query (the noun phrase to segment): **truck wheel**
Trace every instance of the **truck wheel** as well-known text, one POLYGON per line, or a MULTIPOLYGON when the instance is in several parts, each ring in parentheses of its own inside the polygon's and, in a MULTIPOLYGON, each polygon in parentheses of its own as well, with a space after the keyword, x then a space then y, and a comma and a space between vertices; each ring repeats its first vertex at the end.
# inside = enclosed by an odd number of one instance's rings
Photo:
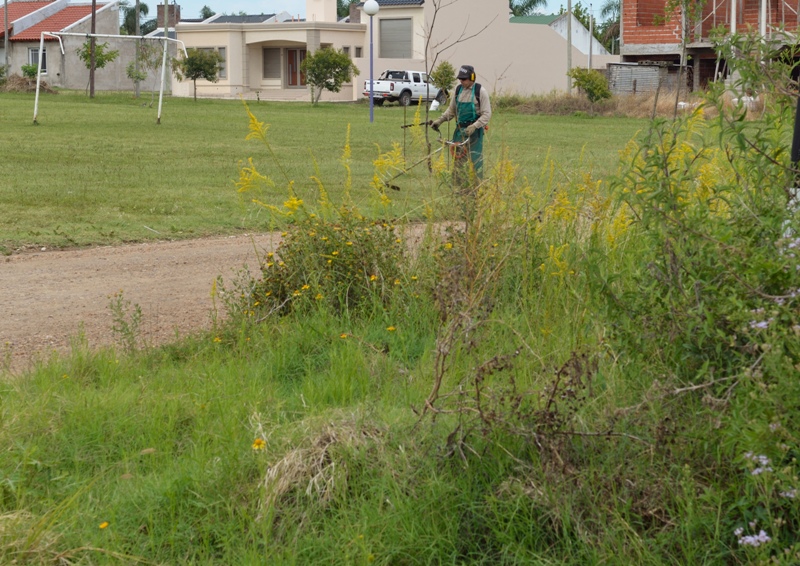
POLYGON ((409 106, 411 102, 411 95, 410 91, 403 91, 400 95, 398 100, 401 107, 402 106, 409 106))
POLYGON ((437 95, 435 99, 441 106, 446 101, 447 97, 446 92, 445 94, 444 90, 440 90, 437 94, 437 95))

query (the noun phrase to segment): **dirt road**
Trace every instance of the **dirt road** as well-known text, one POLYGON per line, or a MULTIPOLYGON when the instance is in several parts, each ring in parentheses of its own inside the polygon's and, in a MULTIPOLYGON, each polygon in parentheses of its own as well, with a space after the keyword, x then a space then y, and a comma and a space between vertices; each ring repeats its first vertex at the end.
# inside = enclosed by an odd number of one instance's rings
POLYGON ((69 352, 71 338, 82 332, 90 348, 113 344, 111 301, 114 294, 122 291, 123 299, 142 308, 141 336, 151 345, 162 344, 182 335, 209 327, 212 304, 210 291, 217 276, 222 275, 227 282, 246 264, 252 269, 257 268, 256 252, 273 249, 280 239, 275 233, 171 242, 160 242, 76 250, 27 252, 0 258, 0 373, 7 371, 17 373, 26 369, 38 358, 45 358, 54 352, 69 352))

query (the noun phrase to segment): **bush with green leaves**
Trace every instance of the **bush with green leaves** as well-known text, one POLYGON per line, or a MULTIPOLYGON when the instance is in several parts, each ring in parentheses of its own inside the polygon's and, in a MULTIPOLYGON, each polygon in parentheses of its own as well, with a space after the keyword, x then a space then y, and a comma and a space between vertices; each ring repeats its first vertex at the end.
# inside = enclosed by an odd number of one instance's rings
POLYGON ((594 69, 587 69, 576 67, 569 71, 568 75, 574 80, 577 87, 586 94, 590 102, 596 102, 602 100, 611 98, 612 95, 609 89, 606 77, 601 73, 594 69))
POLYGON ((24 77, 30 79, 36 79, 38 72, 38 65, 34 64, 25 64, 21 66, 21 70, 24 77))
MULTIPOLYGON (((103 69, 107 64, 116 60, 119 55, 119 50, 109 50, 109 43, 95 43, 95 52, 94 56, 95 60, 94 64, 96 69, 103 69)), ((76 52, 80 60, 83 61, 88 70, 91 66, 92 53, 91 48, 92 43, 91 40, 87 40, 76 52)))
POLYGON ((327 47, 318 50, 304 59, 300 67, 301 71, 305 73, 308 84, 312 86, 312 103, 317 104, 324 90, 332 92, 339 92, 343 84, 352 80, 353 75, 359 73, 350 56, 342 51, 327 47))
POLYGON ((450 91, 456 83, 456 70, 450 62, 446 61, 442 61, 428 76, 429 78, 429 82, 438 89, 443 91, 449 95, 450 91))
POLYGON ((330 307, 335 313, 354 312, 373 304, 386 305, 394 290, 406 283, 403 273, 403 244, 396 232, 394 223, 368 220, 361 217, 355 209, 341 208, 335 221, 310 214, 289 227, 275 253, 268 253, 261 264, 262 278, 257 284, 253 299, 261 304, 257 312, 287 312, 316 304, 330 307))
MULTIPOLYGON (((705 105, 688 117, 674 121, 656 120, 642 140, 629 146, 614 188, 619 205, 629 213, 631 235, 624 278, 602 261, 589 265, 594 304, 604 306, 600 315, 617 356, 640 378, 645 375, 654 383, 642 406, 656 407, 674 422, 686 422, 692 412, 707 414, 706 423, 695 418, 696 434, 682 437, 682 452, 697 457, 686 465, 692 478, 708 478, 702 502, 695 500, 693 513, 711 520, 716 508, 727 509, 718 526, 737 560, 748 563, 796 564, 800 548, 797 456, 800 452, 800 382, 797 378, 800 356, 800 226, 796 217, 795 173, 789 161, 788 142, 794 121, 795 99, 791 92, 793 58, 771 57, 759 39, 733 37, 720 49, 752 56, 729 59, 740 77, 730 84, 711 84, 705 105), (730 97, 755 87, 771 101, 760 121, 746 121, 746 107, 729 105, 730 97), (719 446, 715 458, 707 455, 708 444, 719 446), (684 400, 679 404, 668 401, 673 395, 684 400)), ((786 49, 797 54, 797 44, 786 49)), ((678 498, 685 504, 694 497, 678 498)))

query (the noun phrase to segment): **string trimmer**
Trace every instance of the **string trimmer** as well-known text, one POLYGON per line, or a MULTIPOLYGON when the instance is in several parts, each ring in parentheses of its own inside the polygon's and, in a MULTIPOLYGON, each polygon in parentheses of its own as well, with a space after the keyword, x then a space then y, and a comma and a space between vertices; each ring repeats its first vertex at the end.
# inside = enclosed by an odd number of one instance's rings
POLYGON ((392 181, 405 174, 420 164, 429 160, 438 153, 442 151, 446 147, 453 149, 463 148, 468 143, 469 139, 466 139, 460 142, 456 142, 440 138, 436 141, 441 144, 441 146, 426 156, 407 167, 384 182, 385 186, 393 190, 400 191, 400 187, 391 183, 392 181))

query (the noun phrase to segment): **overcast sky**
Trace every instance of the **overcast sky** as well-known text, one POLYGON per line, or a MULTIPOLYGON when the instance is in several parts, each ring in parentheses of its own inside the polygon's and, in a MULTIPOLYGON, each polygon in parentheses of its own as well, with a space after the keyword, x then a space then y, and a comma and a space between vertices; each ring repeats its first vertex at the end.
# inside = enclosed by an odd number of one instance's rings
MULTIPOLYGON (((306 0, 169 0, 170 5, 175 1, 181 8, 181 17, 186 18, 197 18, 203 6, 207 5, 216 13, 238 14, 241 10, 249 14, 273 13, 288 12, 293 15, 299 15, 305 17, 306 0)), ((566 6, 566 0, 549 0, 547 13, 556 13, 562 4, 566 6)), ((581 2, 586 6, 591 2, 595 17, 599 17, 599 10, 602 0, 590 0, 581 2)), ((155 14, 155 4, 163 4, 163 0, 144 0, 155 14)))
MULTIPOLYGON (((305 10, 306 0, 175 0, 181 9, 181 18, 198 18, 201 10, 205 5, 209 6, 214 12, 219 13, 237 14, 242 11, 248 14, 262 14, 278 13, 285 11, 293 15, 299 15, 305 18, 305 10)), ((158 4, 163 4, 163 0, 144 0, 152 10, 158 4)), ((171 5, 173 0, 168 0, 171 5)))

